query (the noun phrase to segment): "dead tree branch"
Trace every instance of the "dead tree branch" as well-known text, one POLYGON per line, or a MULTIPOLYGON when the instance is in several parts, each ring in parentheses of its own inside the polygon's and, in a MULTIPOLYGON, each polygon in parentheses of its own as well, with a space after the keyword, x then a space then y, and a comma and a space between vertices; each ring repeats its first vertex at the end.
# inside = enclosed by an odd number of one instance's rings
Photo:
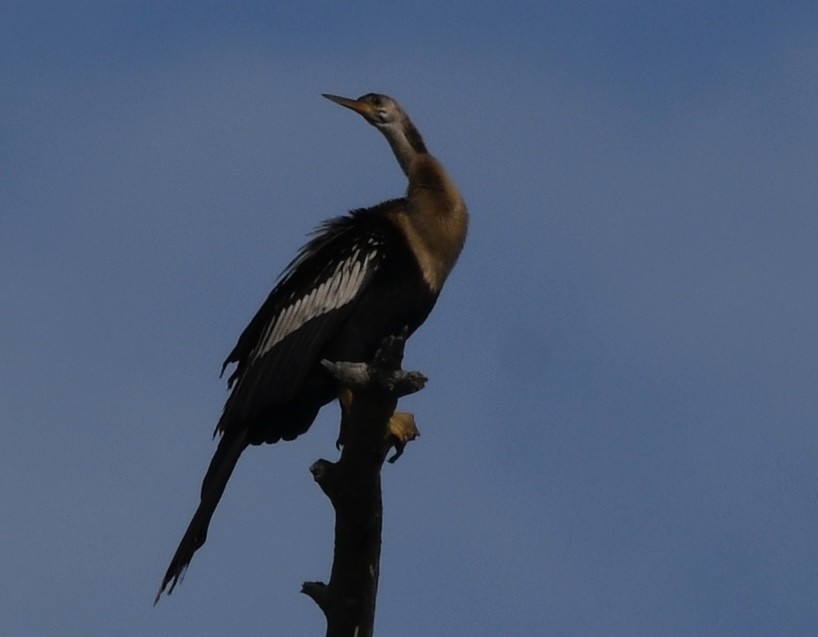
POLYGON ((343 449, 336 464, 320 458, 310 469, 314 478, 333 505, 336 515, 334 557, 329 583, 305 582, 301 590, 317 603, 327 619, 327 637, 372 637, 380 558, 382 519, 383 515, 380 474, 386 456, 392 447, 396 450, 390 462, 400 456, 406 444, 418 435, 412 414, 394 411, 399 397, 418 391, 424 386, 426 378, 418 372, 404 372, 401 367, 405 337, 387 338, 371 363, 323 362, 324 366, 342 388, 342 418, 339 442, 343 449))

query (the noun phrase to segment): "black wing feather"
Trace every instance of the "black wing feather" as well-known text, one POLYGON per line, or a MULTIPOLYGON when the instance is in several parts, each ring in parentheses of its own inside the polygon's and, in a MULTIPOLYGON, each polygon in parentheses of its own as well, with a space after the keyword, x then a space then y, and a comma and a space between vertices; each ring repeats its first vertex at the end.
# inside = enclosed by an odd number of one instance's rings
POLYGON ((373 208, 353 211, 348 215, 325 221, 283 272, 277 284, 242 334, 224 363, 222 371, 232 362, 237 365, 227 382, 232 391, 215 431, 222 432, 235 424, 251 421, 272 407, 292 399, 307 373, 315 366, 321 351, 340 329, 382 264, 384 256, 383 244, 387 237, 385 213, 392 208, 405 206, 405 199, 386 202, 373 208), (339 267, 343 265, 358 268, 351 276, 347 270, 348 279, 354 279, 343 302, 325 311, 318 310, 313 317, 308 311, 302 312, 301 324, 265 350, 279 318, 299 300, 305 300, 323 284, 329 285, 324 295, 331 298, 333 290, 329 282, 339 275, 339 267))

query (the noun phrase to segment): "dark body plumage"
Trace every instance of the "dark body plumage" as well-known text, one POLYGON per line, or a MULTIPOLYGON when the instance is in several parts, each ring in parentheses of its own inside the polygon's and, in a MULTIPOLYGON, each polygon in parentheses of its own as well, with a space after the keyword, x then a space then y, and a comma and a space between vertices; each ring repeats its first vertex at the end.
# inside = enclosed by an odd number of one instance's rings
POLYGON ((411 334, 428 316, 465 240, 467 212, 459 194, 437 161, 427 153, 419 134, 398 105, 388 97, 370 94, 355 101, 329 96, 332 100, 354 109, 385 134, 410 181, 406 198, 395 199, 324 222, 283 273, 280 280, 242 334, 222 367, 236 364, 227 384, 232 390, 215 430, 222 437, 202 483, 201 501, 163 579, 157 599, 166 588, 169 594, 178 582, 193 555, 206 539, 208 524, 241 453, 247 446, 293 439, 308 430, 321 407, 337 397, 338 389, 320 364, 321 360, 365 361, 371 359, 384 338, 407 329, 411 334), (375 107, 384 104, 392 110, 377 122, 375 107))
POLYGON ((385 336, 398 333, 406 326, 413 332, 431 311, 437 296, 424 282, 419 268, 404 237, 390 218, 391 214, 406 213, 406 199, 396 199, 326 222, 286 270, 282 278, 243 333, 224 364, 237 363, 229 382, 234 386, 216 430, 225 434, 238 427, 249 427, 248 443, 255 444, 290 440, 307 430, 314 417, 309 411, 337 397, 337 390, 319 363, 321 359, 359 361, 369 359, 385 336), (307 305, 303 300, 311 295, 317 296, 305 322, 263 353, 265 339, 274 341, 271 327, 289 308, 307 305), (281 407, 286 405, 287 413, 280 413, 281 407))

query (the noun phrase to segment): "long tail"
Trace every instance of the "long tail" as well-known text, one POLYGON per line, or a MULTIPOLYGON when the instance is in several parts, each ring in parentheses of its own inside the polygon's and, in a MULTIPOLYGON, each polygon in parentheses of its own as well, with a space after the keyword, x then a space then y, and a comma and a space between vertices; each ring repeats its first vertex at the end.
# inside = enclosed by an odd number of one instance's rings
POLYGON ((209 523, 240 455, 247 446, 247 430, 243 428, 234 434, 226 433, 220 442, 210 464, 202 484, 201 501, 177 549, 165 574, 154 602, 156 605, 164 591, 169 595, 180 581, 195 552, 205 543, 209 523))

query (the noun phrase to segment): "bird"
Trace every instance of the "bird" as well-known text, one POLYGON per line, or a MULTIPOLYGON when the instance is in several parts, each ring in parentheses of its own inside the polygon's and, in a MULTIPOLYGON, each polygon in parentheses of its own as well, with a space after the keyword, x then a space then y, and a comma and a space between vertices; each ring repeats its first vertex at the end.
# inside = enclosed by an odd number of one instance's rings
POLYGON ((463 248, 467 234, 469 214, 462 195, 439 161, 429 153, 420 133, 397 101, 380 93, 368 93, 356 99, 322 93, 325 98, 362 116, 384 136, 408 182, 406 195, 324 221, 286 267, 274 287, 243 332, 222 366, 222 376, 230 365, 235 365, 227 381, 230 392, 213 434, 220 439, 201 485, 200 502, 163 577, 155 602, 175 590, 197 550, 205 543, 209 523, 242 452, 249 446, 293 440, 308 430, 322 407, 340 397, 338 387, 321 364, 321 360, 363 362, 371 359, 386 336, 412 333, 426 320, 463 248))

